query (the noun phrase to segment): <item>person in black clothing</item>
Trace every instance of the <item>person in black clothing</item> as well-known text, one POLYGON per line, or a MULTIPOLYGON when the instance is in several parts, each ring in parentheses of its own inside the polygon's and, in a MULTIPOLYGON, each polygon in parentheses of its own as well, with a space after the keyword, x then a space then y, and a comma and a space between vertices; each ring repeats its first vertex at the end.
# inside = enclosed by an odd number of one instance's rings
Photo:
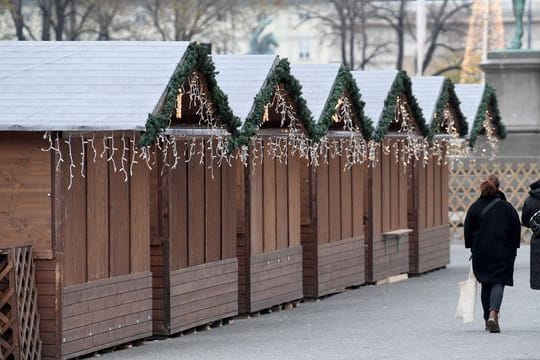
MULTIPOLYGON (((540 230, 537 229, 533 229, 533 233, 531 238, 530 255, 530 285, 531 289, 540 290, 540 230)), ((540 210, 540 179, 530 185, 529 197, 526 200, 522 209, 522 221, 523 225, 529 228, 535 228, 534 224, 531 224, 531 217, 540 210)))
POLYGON ((513 277, 515 257, 520 244, 520 223, 518 213, 511 204, 507 202, 504 195, 499 189, 499 180, 491 174, 480 186, 481 194, 480 198, 472 204, 467 213, 464 225, 465 248, 471 248, 473 271, 475 276, 481 284, 481 298, 486 329, 492 332, 500 332, 498 317, 503 296, 504 286, 513 286, 513 277))

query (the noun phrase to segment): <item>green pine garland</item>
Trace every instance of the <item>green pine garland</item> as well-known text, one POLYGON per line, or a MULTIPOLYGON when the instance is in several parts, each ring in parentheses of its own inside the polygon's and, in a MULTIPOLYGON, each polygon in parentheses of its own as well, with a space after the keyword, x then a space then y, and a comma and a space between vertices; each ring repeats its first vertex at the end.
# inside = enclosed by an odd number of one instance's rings
POLYGON ((287 59, 281 59, 273 69, 268 77, 264 86, 255 97, 254 102, 253 110, 247 117, 241 130, 234 134, 229 145, 230 150, 244 145, 248 146, 251 138, 255 137, 262 122, 264 111, 264 106, 271 102, 275 89, 276 85, 283 84, 285 90, 295 105, 297 116, 304 126, 307 132, 307 136, 314 141, 318 141, 325 133, 314 123, 311 112, 308 108, 305 100, 302 96, 301 84, 290 73, 290 65, 287 59))
POLYGON ((168 126, 171 118, 175 109, 175 104, 178 91, 192 72, 199 71, 205 76, 212 101, 213 101, 214 109, 221 122, 233 136, 237 133, 237 129, 240 124, 240 120, 233 114, 229 106, 227 97, 218 86, 215 77, 216 73, 215 68, 206 48, 196 43, 190 43, 184 55, 178 64, 168 84, 166 96, 164 104, 156 114, 149 114, 147 119, 145 132, 142 134, 139 146, 150 146, 157 138, 168 126))
POLYGON ((443 115, 446 104, 450 103, 450 105, 455 111, 457 118, 459 129, 459 137, 465 137, 468 133, 468 125, 464 116, 460 108, 460 102, 455 92, 455 87, 451 80, 445 77, 443 84, 442 90, 437 102, 435 110, 435 118, 431 125, 431 132, 435 134, 440 132, 441 123, 445 117, 443 115))
POLYGON ((423 136, 431 138, 431 131, 427 125, 422 112, 412 91, 411 80, 405 71, 399 71, 385 100, 382 115, 377 127, 374 132, 373 139, 376 141, 381 142, 387 134, 396 112, 396 99, 399 95, 404 94, 407 96, 409 106, 412 112, 412 115, 416 121, 417 126, 418 125, 423 136))
POLYGON ((483 132, 483 121, 485 117, 486 110, 491 110, 495 127, 495 131, 499 138, 504 139, 507 135, 505 126, 502 121, 494 88, 486 84, 483 94, 481 102, 477 112, 469 139, 469 146, 473 148, 478 136, 483 132))
POLYGON ((353 106, 356 113, 360 119, 360 126, 362 134, 365 140, 369 140, 373 132, 373 127, 371 119, 364 114, 364 108, 365 104, 361 99, 360 92, 356 83, 349 70, 342 66, 341 66, 333 86, 332 91, 325 105, 318 125, 323 128, 319 132, 323 134, 327 133, 333 122, 331 117, 334 116, 336 104, 346 90, 351 97, 353 106))

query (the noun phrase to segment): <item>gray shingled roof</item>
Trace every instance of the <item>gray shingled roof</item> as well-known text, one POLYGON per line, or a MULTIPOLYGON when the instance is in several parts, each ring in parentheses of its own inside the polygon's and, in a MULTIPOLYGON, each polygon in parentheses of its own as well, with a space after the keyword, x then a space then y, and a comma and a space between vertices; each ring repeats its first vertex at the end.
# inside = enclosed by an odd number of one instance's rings
POLYGON ((125 41, 97 42, 0 42, 0 130, 36 131, 57 130, 75 131, 124 130, 144 130, 148 114, 153 112, 165 90, 169 81, 188 46, 189 42, 129 42, 125 41))
POLYGON ((444 82, 444 77, 440 76, 417 76, 411 78, 413 95, 416 97, 418 104, 422 110, 424 117, 429 123, 431 126, 436 109, 437 103, 441 94, 444 82))
POLYGON ((484 84, 456 84, 455 87, 456 93, 460 101, 461 105, 460 105, 462 112, 465 117, 468 124, 469 134, 470 135, 474 128, 474 122, 484 94, 485 86, 484 84))
POLYGON ((291 64, 291 73, 300 83, 302 87, 302 94, 316 122, 319 122, 323 111, 328 99, 331 94, 336 78, 338 75, 341 65, 339 64, 291 64))
POLYGON ((394 81, 398 74, 398 70, 377 70, 373 71, 353 71, 351 72, 357 84, 362 95, 362 99, 365 103, 364 111, 365 115, 372 119, 374 128, 377 128, 384 108, 384 102, 388 95, 394 81))
POLYGON ((227 96, 231 108, 234 114, 240 118, 242 125, 252 110, 255 97, 263 87, 267 78, 278 61, 277 55, 217 55, 212 57, 215 67, 218 72, 216 79, 218 85, 227 96))

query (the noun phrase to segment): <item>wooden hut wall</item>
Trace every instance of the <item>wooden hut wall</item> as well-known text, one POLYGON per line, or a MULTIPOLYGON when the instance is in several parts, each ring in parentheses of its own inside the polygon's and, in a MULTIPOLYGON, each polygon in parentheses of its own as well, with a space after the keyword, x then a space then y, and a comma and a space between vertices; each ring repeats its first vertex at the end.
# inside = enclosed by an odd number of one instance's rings
POLYGON ((409 186, 409 227, 414 231, 409 235, 410 247, 410 273, 421 273, 445 266, 449 263, 449 256, 450 232, 448 214, 448 191, 449 171, 448 164, 438 163, 436 158, 431 158, 425 166, 420 162, 415 162, 414 167, 410 168, 411 178, 409 186))
MULTIPOLYGON (((61 344, 63 357, 74 357, 94 351, 149 336, 151 332, 151 284, 150 261, 148 256, 149 242, 149 170, 142 162, 133 167, 133 174, 129 176, 129 164, 125 163, 126 173, 119 172, 122 162, 122 151, 115 151, 113 155, 114 163, 98 156, 96 162, 92 160, 92 152, 89 144, 81 145, 81 137, 73 136, 71 146, 75 164, 81 163, 82 146, 86 147, 85 177, 81 176, 79 165, 74 168, 71 190, 66 189, 70 180, 69 162, 64 161, 59 172, 54 172, 55 180, 61 184, 62 208, 62 247, 58 256, 62 257, 61 284, 62 289, 61 304, 62 313, 61 344)), ((94 142, 98 155, 103 152, 102 138, 96 135, 94 142)), ((122 141, 120 136, 114 136, 115 147, 121 147, 122 141)), ((64 145, 63 154, 69 154, 68 147, 64 145)), ((126 159, 131 159, 130 151, 126 151, 126 159)), ((112 141, 107 138, 108 146, 112 148, 112 141)), ((110 149, 105 151, 106 156, 111 156, 110 149)), ((125 136, 124 140, 129 144, 130 138, 125 136)))
MULTIPOLYGON (((369 169, 369 190, 367 212, 369 233, 366 250, 366 281, 373 282, 408 271, 409 266, 408 221, 407 217, 408 205, 408 176, 406 167, 401 161, 396 162, 396 150, 390 146, 390 152, 386 154, 381 154, 379 163, 369 169)), ((387 138, 383 142, 389 146, 394 140, 387 138)))
MULTIPOLYGON (((170 334, 236 315, 238 310, 238 263, 236 259, 236 235, 235 168, 224 162, 221 168, 217 166, 208 149, 202 165, 197 157, 187 163, 181 159, 175 169, 162 165, 153 171, 151 187, 156 195, 155 206, 152 206, 152 239, 151 252, 154 287, 153 309, 155 334, 170 334)), ((176 141, 178 154, 184 154, 185 140, 181 139, 176 141)))
MULTIPOLYGON (((80 175, 80 167, 82 147, 80 137, 72 136, 71 147, 75 165, 72 188, 68 190, 69 174, 68 145, 63 146, 64 161, 56 171, 57 158, 54 153, 42 150, 48 146, 40 134, 5 133, 1 135, 0 144, 1 181, 7 181, 0 188, 0 198, 7 211, 0 215, 3 247, 30 244, 35 250, 40 328, 43 345, 43 358, 68 358, 151 335, 151 278, 148 254, 149 238, 148 172, 144 166, 134 166, 132 176, 125 182, 124 174, 114 172, 112 163, 98 157, 94 164, 91 154, 85 158, 85 178, 80 175)), ((99 154, 102 150, 101 138, 97 135, 94 142, 99 154)), ((87 154, 91 153, 87 143, 85 150, 87 154)), ((120 164, 121 152, 115 160, 120 164)), ((118 145, 122 139, 116 138, 118 145)))
POLYGON ((349 170, 344 171, 346 163, 345 157, 328 158, 328 164, 322 162, 315 170, 303 165, 301 169, 302 191, 301 205, 302 219, 302 243, 304 262, 304 297, 317 297, 343 290, 347 287, 364 283, 365 279, 364 256, 364 230, 363 226, 365 181, 367 168, 365 164, 356 164, 349 170))
MULTIPOLYGON (((239 312, 244 313, 254 312, 290 301, 302 298, 302 249, 300 243, 300 177, 301 161, 297 155, 289 153, 287 163, 266 155, 262 164, 250 162, 248 167, 238 166, 237 171, 237 212, 238 216, 237 233, 237 253, 239 264, 239 312)), ((270 139, 262 136, 263 147, 270 139)))
POLYGON ((2 207, 0 214, 0 248, 7 248, 32 244, 36 269, 36 283, 39 295, 38 302, 38 309, 40 316, 40 333, 42 340, 42 354, 44 359, 55 357, 58 352, 57 330, 59 325, 56 308, 57 291, 56 278, 57 258, 53 256, 53 249, 57 246, 53 235, 58 229, 54 222, 55 207, 57 203, 52 200, 54 183, 51 166, 51 153, 40 150, 47 147, 41 133, 0 133, 0 203, 2 207))

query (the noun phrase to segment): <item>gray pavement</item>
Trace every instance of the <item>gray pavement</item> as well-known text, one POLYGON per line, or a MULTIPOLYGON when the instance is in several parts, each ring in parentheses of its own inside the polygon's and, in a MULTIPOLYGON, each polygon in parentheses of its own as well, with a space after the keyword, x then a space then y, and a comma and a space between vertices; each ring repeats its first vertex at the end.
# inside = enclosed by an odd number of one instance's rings
POLYGON ((506 288, 502 306, 500 335, 485 333, 480 311, 481 307, 478 297, 474 323, 464 325, 453 317, 458 296, 457 283, 466 278, 468 269, 468 253, 459 245, 452 245, 452 263, 447 268, 394 284, 362 287, 329 297, 320 301, 302 303, 295 309, 242 320, 236 320, 233 324, 210 330, 176 338, 146 342, 141 346, 102 355, 105 359, 227 359, 244 360, 287 359, 364 359, 540 359, 540 292, 529 290, 529 246, 523 246, 518 253, 515 275, 515 286, 506 288))

